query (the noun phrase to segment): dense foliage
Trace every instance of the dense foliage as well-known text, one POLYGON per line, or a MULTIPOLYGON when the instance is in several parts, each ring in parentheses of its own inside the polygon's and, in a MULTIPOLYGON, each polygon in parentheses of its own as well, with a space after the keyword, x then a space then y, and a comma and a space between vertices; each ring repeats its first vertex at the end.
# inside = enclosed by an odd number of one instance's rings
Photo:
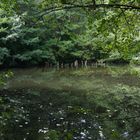
MULTIPOLYGON (((13 0, 12 2, 8 0, 1 0, 0 5, 1 6, 0 11, 0 64, 4 66, 19 66, 32 65, 43 64, 47 62, 54 64, 58 62, 63 63, 70 63, 76 60, 81 61, 94 61, 98 59, 104 59, 107 61, 127 61, 129 62, 132 58, 137 57, 140 50, 140 32, 139 34, 140 26, 140 13, 138 9, 129 9, 121 7, 116 8, 110 7, 111 8, 101 7, 87 8, 84 6, 93 2, 89 0, 77 0, 73 2, 66 0, 53 0, 48 1, 24 0, 13 0)), ((132 1, 116 0, 118 1, 110 0, 96 0, 96 4, 99 5, 104 4, 121 5, 125 4, 129 6, 136 6, 138 7, 140 3, 139 0, 132 1)))

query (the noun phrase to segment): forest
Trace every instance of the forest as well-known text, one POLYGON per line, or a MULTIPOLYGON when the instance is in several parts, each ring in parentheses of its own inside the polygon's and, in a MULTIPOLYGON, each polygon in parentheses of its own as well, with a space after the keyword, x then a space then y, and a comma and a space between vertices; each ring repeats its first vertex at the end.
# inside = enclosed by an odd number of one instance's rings
POLYGON ((15 0, 11 1, 7 0, 1 0, 0 9, 0 62, 1 66, 8 67, 33 66, 34 65, 44 65, 47 61, 50 65, 63 64, 68 64, 72 63, 77 60, 80 65, 83 61, 87 61, 87 63, 95 62, 98 60, 103 59, 104 62, 113 63, 128 63, 132 62, 140 64, 140 17, 139 7, 140 1, 138 0, 97 0, 94 7, 94 3, 90 0, 78 0, 74 1, 66 0, 50 0, 46 1, 40 0, 15 0))
POLYGON ((140 0, 0 0, 0 140, 140 140, 140 0))

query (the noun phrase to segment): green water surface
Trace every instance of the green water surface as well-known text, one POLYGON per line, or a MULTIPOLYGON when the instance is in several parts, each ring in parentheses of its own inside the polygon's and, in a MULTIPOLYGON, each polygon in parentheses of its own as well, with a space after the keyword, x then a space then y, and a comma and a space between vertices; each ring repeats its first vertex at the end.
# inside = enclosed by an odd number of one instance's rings
POLYGON ((140 67, 120 66, 107 66, 109 67, 90 68, 92 67, 73 69, 48 69, 44 70, 41 68, 19 69, 12 69, 14 76, 9 79, 4 86, 1 86, 0 91, 0 140, 140 140, 140 67))

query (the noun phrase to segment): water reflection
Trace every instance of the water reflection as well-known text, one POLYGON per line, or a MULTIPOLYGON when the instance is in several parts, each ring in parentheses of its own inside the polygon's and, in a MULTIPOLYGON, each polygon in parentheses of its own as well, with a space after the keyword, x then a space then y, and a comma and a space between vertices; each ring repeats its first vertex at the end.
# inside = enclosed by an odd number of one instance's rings
POLYGON ((134 81, 133 83, 124 79, 126 72, 121 75, 115 76, 110 73, 109 69, 98 69, 93 70, 89 69, 81 69, 70 71, 66 70, 60 71, 50 71, 43 73, 39 70, 32 70, 32 74, 30 71, 17 71, 15 78, 10 80, 6 88, 0 90, 0 139, 3 140, 120 140, 136 140, 140 139, 140 95, 139 78, 134 76, 127 72, 127 77, 134 81))

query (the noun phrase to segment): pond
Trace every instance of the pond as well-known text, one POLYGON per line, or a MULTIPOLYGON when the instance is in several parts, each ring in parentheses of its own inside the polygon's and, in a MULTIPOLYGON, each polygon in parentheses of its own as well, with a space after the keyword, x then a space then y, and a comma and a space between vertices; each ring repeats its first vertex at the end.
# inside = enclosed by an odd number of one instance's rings
POLYGON ((0 87, 0 140, 140 140, 140 80, 139 67, 121 66, 109 66, 104 68, 100 67, 96 68, 93 67, 73 69, 48 69, 42 70, 42 68, 12 69, 14 76, 9 79, 4 86, 0 87))

